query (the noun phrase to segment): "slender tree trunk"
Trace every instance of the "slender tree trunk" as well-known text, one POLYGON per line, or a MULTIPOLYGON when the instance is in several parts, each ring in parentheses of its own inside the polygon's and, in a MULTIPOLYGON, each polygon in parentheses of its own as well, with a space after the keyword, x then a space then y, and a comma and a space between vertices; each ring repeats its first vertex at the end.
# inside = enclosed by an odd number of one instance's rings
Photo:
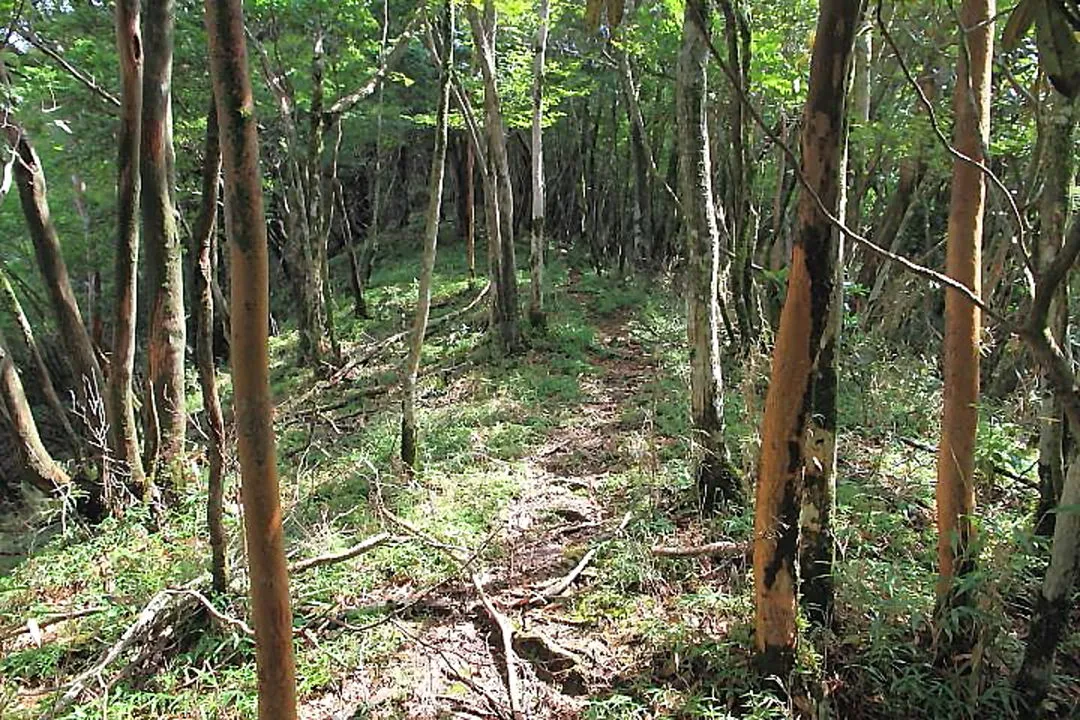
POLYGON ((292 640, 292 615, 290 605, 272 421, 273 409, 269 388, 268 351, 269 284, 266 228, 259 164, 258 137, 248 65, 241 0, 205 0, 211 73, 217 106, 224 174, 226 225, 231 251, 233 332, 232 355, 237 446, 240 463, 258 678, 260 720, 294 720, 296 716, 295 669, 292 640))
MULTIPOLYGON (((754 556, 756 643, 763 671, 785 678, 793 663, 796 644, 796 559, 800 530, 812 529, 816 537, 804 538, 803 556, 814 555, 827 564, 833 549, 828 513, 832 501, 829 490, 834 478, 835 448, 835 315, 838 311, 840 237, 808 192, 801 193, 785 302, 781 315, 763 421, 755 513, 754 556), (800 502, 800 486, 806 486, 800 502)), ((846 89, 856 29, 862 10, 862 0, 821 0, 801 140, 802 171, 823 204, 835 214, 840 211, 842 197, 846 89)), ((827 615, 829 598, 816 598, 817 612, 827 615)), ((827 577, 832 568, 819 567, 819 577, 827 577)))
POLYGON ((172 134, 171 87, 175 0, 147 0, 144 27, 145 66, 143 80, 140 163, 143 185, 141 199, 146 251, 147 280, 151 297, 148 351, 148 379, 149 385, 145 461, 157 484, 167 490, 175 489, 183 480, 183 458, 187 418, 185 404, 184 367, 186 340, 184 305, 182 252, 176 223, 172 189, 174 182, 174 160, 172 134))
MULTIPOLYGON (((1040 220, 1037 252, 1040 269, 1044 272, 1063 245, 1069 213, 1069 194, 1075 172, 1075 164, 1072 149, 1073 135, 1076 123, 1076 104, 1054 91, 1053 103, 1044 114, 1044 126, 1047 135, 1043 160, 1045 167, 1043 189, 1039 204, 1040 220)), ((1045 537, 1053 537, 1056 514, 1052 511, 1058 503, 1065 481, 1064 443, 1065 429, 1063 404, 1043 371, 1040 375, 1040 387, 1043 397, 1040 403, 1038 476, 1040 480, 1040 496, 1035 517, 1035 532, 1045 537)), ((1050 332, 1063 352, 1068 353, 1068 283, 1062 283, 1050 307, 1049 316, 1050 332)))
POLYGON ((111 452, 121 471, 129 473, 134 487, 145 494, 146 482, 137 436, 132 385, 135 352, 137 267, 139 247, 138 211, 141 185, 140 164, 141 117, 143 102, 143 46, 140 27, 140 3, 136 0, 121 0, 116 6, 116 30, 122 82, 122 98, 121 119, 118 136, 118 175, 117 224, 118 230, 115 269, 116 299, 107 404, 111 452))
POLYGON ((9 119, 7 129, 9 141, 18 156, 14 166, 14 174, 24 215, 56 320, 75 377, 78 402, 83 409, 87 409, 91 399, 103 391, 102 375, 89 334, 83 322, 76 297, 73 291, 56 229, 52 222, 47 199, 47 185, 40 161, 26 134, 9 119))
POLYGON ((17 443, 17 450, 23 471, 23 479, 41 491, 51 495, 70 483, 70 478, 62 468, 55 462, 42 443, 22 384, 4 340, 0 334, 0 399, 17 443))
POLYGON ((496 216, 499 229, 497 251, 498 261, 493 278, 496 282, 493 300, 500 305, 495 313, 498 320, 496 338, 503 352, 513 353, 520 347, 520 335, 514 239, 513 193, 505 131, 496 81, 495 52, 495 8, 492 0, 485 0, 483 19, 474 5, 467 5, 466 10, 477 46, 480 50, 480 65, 484 81, 485 127, 487 139, 487 156, 497 210, 488 212, 496 216))
POLYGON ((440 59, 439 94, 436 124, 436 135, 430 175, 428 205, 416 312, 403 381, 401 433, 401 457, 404 465, 410 472, 416 469, 417 454, 416 385, 430 309, 432 280, 435 262, 445 170, 447 145, 450 78, 452 70, 453 8, 450 0, 446 1, 440 59))
POLYGON ((679 136, 679 193, 684 219, 687 259, 688 341, 690 350, 691 422, 699 501, 705 513, 712 513, 719 503, 742 500, 742 487, 731 461, 724 437, 723 394, 719 339, 719 306, 720 240, 713 191, 706 98, 708 48, 706 32, 713 9, 709 0, 689 0, 686 5, 681 49, 678 58, 676 81, 676 118, 679 136))
POLYGON ((6 271, 0 271, 0 299, 14 322, 18 331, 17 337, 25 355, 33 364, 35 379, 41 390, 50 409, 62 426, 71 448, 81 456, 83 442, 74 429, 68 417, 68 413, 53 384, 50 372, 41 354, 29 321, 10 282, 6 271))
POLYGON ((464 182, 462 186, 464 210, 464 226, 467 262, 470 281, 475 280, 476 276, 475 241, 475 197, 474 188, 475 166, 475 151, 470 141, 463 142, 465 155, 464 172, 464 182))
MULTIPOLYGON (((980 310, 957 292, 945 290, 945 315, 943 413, 936 486, 939 567, 937 635, 940 641, 952 608, 973 602, 968 593, 958 591, 955 581, 969 574, 974 566, 971 545, 973 532, 975 441, 978 414, 980 310)), ((955 124, 954 144, 962 154, 983 163, 990 130, 990 88, 995 0, 964 0, 960 11, 961 35, 954 103, 955 124)), ((981 294, 981 248, 986 183, 982 171, 970 163, 958 160, 953 163, 947 250, 947 275, 968 287, 977 295, 981 294)), ((951 629, 953 642, 939 643, 939 655, 962 651, 974 641, 969 628, 951 629)))
POLYGON ((539 28, 535 37, 532 100, 532 141, 531 145, 532 201, 530 250, 530 269, 531 281, 529 311, 530 323, 541 328, 545 322, 543 303, 543 289, 544 255, 546 243, 545 230, 545 194, 544 159, 542 142, 543 132, 542 126, 543 116, 544 68, 548 30, 549 0, 540 0, 539 28))
POLYGON ((212 288, 216 242, 216 224, 221 165, 221 157, 216 108, 213 99, 208 113, 201 183, 202 196, 199 213, 191 237, 191 252, 195 259, 193 312, 195 316, 195 354, 207 425, 209 472, 207 508, 207 523, 212 555, 211 565, 213 588, 220 593, 226 592, 227 576, 226 539, 223 519, 224 483, 224 419, 217 387, 213 348, 215 307, 212 288))
POLYGON ((338 179, 335 183, 333 192, 338 203, 338 208, 342 216, 342 228, 344 233, 346 253, 349 261, 350 277, 350 285, 352 290, 354 303, 354 317, 358 319, 364 318, 366 314, 366 308, 363 294, 364 282, 362 278, 360 262, 356 248, 353 227, 345 200, 345 194, 341 183, 338 179))

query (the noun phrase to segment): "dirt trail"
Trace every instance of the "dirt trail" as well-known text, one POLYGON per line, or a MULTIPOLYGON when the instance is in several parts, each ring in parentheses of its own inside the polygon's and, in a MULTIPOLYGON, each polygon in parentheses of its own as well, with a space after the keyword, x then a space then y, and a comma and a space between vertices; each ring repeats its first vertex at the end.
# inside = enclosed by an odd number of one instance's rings
MULTIPOLYGON (((570 600, 595 578, 595 562, 606 541, 618 535, 626 521, 605 505, 604 482, 609 471, 626 468, 630 452, 620 414, 657 374, 657 361, 628 333, 626 312, 606 317, 599 325, 589 360, 599 371, 582 380, 584 399, 572 421, 551 432, 547 440, 525 459, 519 494, 503 512, 502 563, 482 570, 486 591, 495 607, 513 622, 516 677, 520 685, 520 707, 525 717, 551 719, 579 717, 587 706, 586 697, 611 685, 619 665, 616 650, 601 625, 571 617, 570 600), (556 591, 587 554, 588 564, 561 593, 556 591)), ((300 715, 306 719, 369 717, 435 718, 452 716, 513 718, 501 635, 473 588, 465 582, 460 588, 463 601, 448 611, 394 623, 404 638, 403 649, 384 665, 359 669, 332 690, 304 705, 300 715)))

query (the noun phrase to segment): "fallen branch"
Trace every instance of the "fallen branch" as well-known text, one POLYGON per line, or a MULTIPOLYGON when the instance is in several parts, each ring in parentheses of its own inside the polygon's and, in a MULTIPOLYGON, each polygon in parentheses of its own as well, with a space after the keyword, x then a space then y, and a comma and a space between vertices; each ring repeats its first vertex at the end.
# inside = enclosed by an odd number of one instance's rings
POLYGON ((297 575, 313 568, 339 563, 349 560, 385 544, 395 538, 387 532, 381 532, 365 539, 359 543, 345 550, 325 554, 302 560, 292 564, 289 569, 290 575, 297 575))
POLYGON ((48 614, 44 615, 39 618, 33 617, 29 618, 23 623, 12 625, 0 631, 0 642, 17 637, 27 632, 32 632, 31 627, 36 626, 37 630, 62 622, 80 618, 105 611, 107 608, 103 606, 98 606, 48 614))
POLYGON ((586 553, 570 572, 566 574, 563 578, 555 582, 540 593, 541 597, 546 598, 554 598, 564 593, 574 582, 595 557, 598 549, 592 548, 586 553))
POLYGON ((655 556, 673 558, 688 558, 705 556, 734 559, 750 555, 752 551, 752 544, 748 542, 719 541, 714 543, 692 546, 654 546, 650 552, 655 556))
POLYGON ((517 656, 513 646, 514 633, 513 626, 509 618, 497 609, 484 590, 478 574, 472 574, 471 579, 486 612, 498 628, 502 641, 504 655, 507 686, 511 712, 515 719, 524 718, 521 703, 520 683, 517 671, 517 656))
POLYGON ((162 592, 177 595, 189 595, 200 603, 215 620, 224 625, 235 627, 244 634, 250 636, 254 636, 254 631, 245 621, 228 615, 217 609, 207 597, 199 591, 192 588, 177 590, 170 590, 168 589, 162 592))
POLYGON ((142 662, 147 651, 155 646, 152 640, 177 619, 187 617, 199 602, 199 593, 191 592, 196 587, 209 583, 209 575, 203 575, 179 589, 166 589, 155 594, 142 609, 136 620, 94 665, 76 677, 42 718, 52 718, 66 710, 94 685, 106 691, 121 677, 127 674, 130 668, 142 662), (101 675, 132 648, 137 648, 135 655, 116 676, 106 682, 101 675))

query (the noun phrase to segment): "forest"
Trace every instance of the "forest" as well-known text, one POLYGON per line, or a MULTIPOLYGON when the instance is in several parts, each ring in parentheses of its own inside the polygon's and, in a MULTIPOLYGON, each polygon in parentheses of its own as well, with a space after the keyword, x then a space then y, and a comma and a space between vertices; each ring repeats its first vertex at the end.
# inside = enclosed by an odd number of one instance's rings
POLYGON ((1066 0, 789 0, 0 0, 0 719, 462 718, 503 720, 1080 718, 1080 331, 1072 321, 1080 241, 1075 127, 1080 119, 1080 2, 1066 0))

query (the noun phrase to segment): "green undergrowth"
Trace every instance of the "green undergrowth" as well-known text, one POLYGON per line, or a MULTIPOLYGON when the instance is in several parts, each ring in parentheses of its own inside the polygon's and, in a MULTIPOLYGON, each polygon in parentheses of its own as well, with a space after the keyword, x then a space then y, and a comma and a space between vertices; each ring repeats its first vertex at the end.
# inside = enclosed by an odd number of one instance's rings
MULTIPOLYGON (((752 663, 752 570, 745 560, 655 558, 652 545, 747 539, 753 534, 750 510, 732 508, 705 522, 697 516, 688 456, 685 330, 681 295, 665 278, 632 279, 577 271, 577 259, 557 255, 548 275, 546 328, 526 328, 527 351, 508 359, 497 356, 485 340, 483 309, 433 333, 426 344, 420 388, 420 472, 409 478, 398 466, 398 399, 394 387, 403 348, 397 345, 333 386, 317 386, 313 369, 296 367, 296 331, 286 325, 271 343, 273 393, 283 409, 276 420, 287 551, 292 561, 343 549, 388 527, 379 504, 437 542, 475 554, 478 566, 493 568, 509 561, 502 535, 514 505, 557 475, 590 487, 611 527, 628 513, 624 531, 604 541, 586 581, 561 611, 583 634, 607 647, 611 660, 589 690, 582 713, 589 718, 781 718, 796 715, 851 718, 1011 717, 1013 701, 1007 680, 1019 661, 1029 601, 1045 566, 1046 546, 1030 537, 1032 490, 995 472, 996 467, 1033 478, 1030 418, 1010 407, 983 407, 980 435, 978 615, 981 642, 972 673, 934 668, 928 622, 933 611, 935 574, 934 475, 940 384, 933 357, 894 356, 875 339, 848 333, 842 350, 836 627, 829 633, 806 628, 795 676, 762 682, 752 663), (316 387, 301 408, 288 403, 316 387)), ((0 580, 0 629, 65 608, 98 608, 93 615, 43 628, 39 646, 26 635, 0 642, 0 716, 28 719, 47 707, 52 694, 115 642, 154 593, 203 574, 208 550, 203 524, 204 480, 190 487, 157 530, 139 511, 89 530, 71 519, 0 580)), ((300 696, 304 703, 368 677, 365 668, 391 668, 412 642, 387 621, 390 605, 425 589, 447 593, 464 586, 454 560, 426 543, 390 542, 354 560, 309 571, 292 579, 300 696)), ((62 715, 71 718, 254 718, 255 686, 253 643, 227 626, 199 621, 198 631, 164 647, 155 668, 62 715)), ((343 272, 335 285, 335 328, 347 357, 406 327, 416 295, 414 248, 387 241, 368 296, 372 318, 355 320, 343 272)), ((768 378, 769 358, 753 355, 727 363, 724 409, 733 456, 750 482, 758 445, 757 428, 768 378)), ((462 249, 445 237, 435 278, 432 317, 466 306, 483 285, 467 281, 462 249)), ((233 563, 242 556, 238 492, 233 483, 226 498, 233 563)), ((1080 695, 1074 666, 1064 666, 1051 700, 1065 708, 1080 695)), ((392 709, 359 707, 357 717, 395 717, 409 706, 407 695, 392 709)), ((225 613, 247 615, 240 594, 213 599, 225 613)), ((1063 650, 1080 650, 1075 634, 1063 650)), ((43 524, 30 517, 27 533, 43 524)))

